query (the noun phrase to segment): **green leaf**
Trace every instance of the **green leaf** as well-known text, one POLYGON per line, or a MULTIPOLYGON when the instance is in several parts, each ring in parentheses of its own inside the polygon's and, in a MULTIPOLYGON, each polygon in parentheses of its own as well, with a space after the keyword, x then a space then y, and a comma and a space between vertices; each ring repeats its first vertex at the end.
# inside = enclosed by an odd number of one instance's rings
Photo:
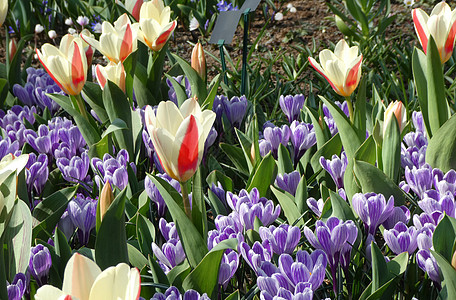
MULTIPOLYGON (((167 42, 162 49, 157 52, 156 51, 149 55, 149 59, 147 67, 147 80, 146 87, 152 97, 149 99, 141 99, 148 101, 144 103, 138 103, 138 107, 142 107, 148 104, 153 105, 157 104, 162 99, 161 90, 161 85, 163 72, 163 68, 166 54, 168 47, 167 42)), ((135 69, 135 75, 137 74, 135 69)), ((135 96, 136 94, 136 88, 135 90, 135 96)), ((139 66, 137 64, 136 68, 139 66)))
POLYGON ((358 149, 355 154, 355 159, 358 160, 367 162, 371 164, 371 165, 375 165, 376 159, 376 145, 374 140, 372 136, 369 137, 369 138, 365 140, 361 146, 358 149))
POLYGON ((306 106, 308 105, 304 106, 308 113, 308 116, 310 116, 316 136, 317 144, 317 149, 321 149, 325 143, 327 143, 331 136, 329 129, 326 124, 326 122, 319 122, 320 118, 320 117, 316 111, 310 107, 306 106), (323 130, 321 126, 325 126, 323 130))
POLYGON ((136 233, 141 251, 144 255, 148 255, 153 256, 153 253, 151 249, 152 242, 154 242, 155 238, 155 228, 152 222, 142 215, 138 213, 136 224, 136 233))
POLYGON ((263 158, 259 165, 249 179, 249 182, 247 190, 249 193, 253 188, 257 188, 261 197, 265 197, 269 188, 270 184, 272 184, 276 177, 277 171, 276 163, 273 157, 271 151, 263 158))
POLYGON ((171 56, 175 59, 182 69, 189 81, 191 85, 192 93, 197 96, 198 102, 202 103, 207 97, 207 90, 205 82, 203 81, 197 72, 193 69, 189 63, 177 55, 172 53, 171 52, 171 56))
POLYGON ((244 152, 240 148, 224 143, 220 143, 219 146, 222 150, 228 157, 233 163, 238 171, 242 173, 247 175, 250 174, 247 163, 244 156, 244 152))
POLYGON ((224 174, 217 170, 214 170, 207 176, 206 181, 209 186, 213 183, 217 185, 217 182, 220 182, 223 187, 225 191, 233 191, 233 184, 232 179, 224 174))
POLYGON ((182 290, 182 284, 184 280, 192 270, 188 262, 185 260, 184 262, 179 265, 175 267, 169 272, 166 275, 168 279, 170 285, 175 286, 180 289, 182 290))
POLYGON ((287 193, 284 193, 275 188, 276 187, 270 186, 271 190, 278 200, 278 201, 289 224, 293 224, 299 219, 301 220, 295 225, 298 226, 304 225, 304 221, 301 217, 300 211, 299 210, 295 203, 294 199, 293 199, 291 194, 287 193))
POLYGON ((430 140, 426 152, 426 161, 432 168, 436 168, 440 169, 444 172, 447 172, 451 169, 456 169, 456 113, 441 127, 435 132, 434 131, 434 136, 430 140))
POLYGON ((109 120, 105 109, 103 104, 102 97, 102 91, 99 84, 93 82, 87 81, 83 88, 83 92, 84 98, 87 102, 91 108, 92 108, 103 124, 105 123, 109 120))
POLYGON ((35 220, 32 235, 34 239, 39 237, 43 239, 46 239, 51 236, 51 234, 67 207, 68 203, 73 197, 79 187, 77 184, 76 186, 65 188, 58 191, 54 193, 48 197, 44 199, 34 208, 33 212, 33 216, 35 220))
POLYGON ((366 138, 366 94, 367 76, 362 77, 362 78, 358 88, 358 92, 355 105, 354 120, 354 125, 358 134, 359 139, 362 141, 366 138))
POLYGON ((231 249, 236 250, 237 246, 237 239, 229 239, 223 241, 218 244, 211 250, 188 276, 184 280, 182 285, 185 290, 193 289, 202 294, 205 293, 210 296, 211 299, 215 299, 217 293, 218 277, 221 260, 226 249, 231 249))
POLYGON ((123 91, 115 84, 108 80, 103 90, 103 103, 110 121, 112 124, 117 118, 123 121, 128 129, 129 130, 120 130, 114 131, 114 134, 119 147, 119 149, 125 149, 128 151, 130 158, 134 158, 134 149, 133 138, 131 128, 132 130, 131 106, 123 91))
POLYGON ((454 247, 456 238, 456 219, 452 218, 445 214, 444 216, 435 229, 432 240, 433 242, 434 250, 438 253, 444 258, 448 261, 452 261, 454 251, 454 247))
POLYGON ((192 221, 196 228, 197 228, 198 232, 202 233, 203 239, 207 241, 207 234, 208 230, 206 212, 206 205, 204 200, 202 175, 201 168, 199 168, 193 177, 192 192, 192 221))
POLYGON ((148 263, 148 261, 144 256, 141 251, 140 251, 132 245, 128 243, 127 244, 127 248, 129 260, 132 266, 136 267, 140 270, 144 268, 148 263))
POLYGON ((428 116, 430 127, 429 137, 432 137, 437 131, 449 118, 449 109, 445 94, 445 88, 442 63, 441 65, 439 52, 433 37, 430 35, 428 40, 426 56, 427 56, 427 68, 426 72, 427 84, 427 91, 428 101, 427 99, 428 116))
MULTIPOLYGON (((179 108, 183 103, 184 101, 188 99, 188 97, 185 88, 179 82, 178 83, 174 77, 169 75, 170 74, 165 73, 165 75, 172 85, 176 94, 176 96, 179 108)), ((182 81, 185 81, 185 79, 182 79, 182 81)))
POLYGON ((90 158, 97 157, 101 159, 103 158, 104 154, 108 153, 112 154, 112 141, 109 135, 104 135, 104 137, 94 144, 89 148, 88 154, 90 158))
POLYGON ((331 207, 325 214, 322 213, 321 219, 325 220, 331 217, 336 217, 342 220, 351 220, 356 221, 356 218, 353 213, 352 210, 348 204, 340 195, 336 193, 331 190, 329 190, 330 197, 331 207))
MULTIPOLYGON (((148 259, 150 270, 151 273, 155 283, 160 283, 165 284, 169 286, 170 284, 168 278, 163 271, 159 265, 153 258, 153 257, 149 255, 148 258, 148 259)), ((164 293, 165 291, 160 291, 162 292, 164 293)), ((157 291, 157 292, 161 292, 159 291, 157 291)))
POLYGON ((277 163, 278 167, 278 174, 290 173, 294 171, 293 163, 292 163, 290 155, 287 149, 283 144, 279 144, 278 155, 277 163))
POLYGON ((443 256, 436 252, 432 250, 430 250, 440 268, 443 277, 442 284, 442 289, 439 294, 441 299, 456 299, 456 270, 452 266, 443 256))
POLYGON ((178 202, 182 203, 182 198, 172 186, 164 180, 153 175, 149 175, 152 182, 156 185, 166 204, 178 231, 180 239, 190 265, 190 266, 195 267, 199 264, 208 251, 206 243, 201 234, 192 222, 186 215, 182 207, 178 203, 178 202))
POLYGON ((55 244, 55 252, 59 259, 58 269, 60 277, 63 278, 64 274, 65 266, 66 266, 68 261, 71 257, 72 255, 72 251, 70 246, 69 245, 66 237, 61 230, 57 228, 54 240, 55 244))
POLYGON ((385 134, 383 138, 382 153, 382 163, 384 172, 393 182, 397 182, 399 173, 401 166, 401 136, 398 123, 394 113, 390 120, 391 120, 386 126, 385 134))
POLYGON ((125 217, 125 213, 126 189, 123 189, 110 205, 103 218, 98 232, 95 244, 95 257, 97 265, 103 270, 111 266, 114 266, 122 262, 129 263, 127 244, 126 240, 125 217), (113 251, 114 248, 117 251, 113 251))
POLYGON ((388 271, 387 264, 384 257, 382 253, 378 247, 377 244, 372 241, 371 244, 372 269, 372 290, 375 291, 377 290, 390 279, 390 275, 388 271))
POLYGON ((414 48, 412 59, 412 69, 419 102, 422 113, 423 118, 427 132, 430 133, 430 124, 428 112, 428 106, 427 102, 428 98, 427 89, 427 81, 426 77, 427 65, 427 58, 425 53, 421 49, 414 48))
POLYGON ((237 290, 231 294, 226 298, 224 299, 227 300, 240 300, 240 297, 239 290, 237 290))
POLYGON ((0 78, 0 107, 4 107, 4 103, 8 95, 9 88, 8 86, 8 82, 6 79, 2 78, 0 78))
POLYGON ((118 130, 128 130, 127 124, 122 120, 117 118, 117 119, 114 120, 103 133, 101 136, 101 138, 103 138, 109 134, 118 130))
POLYGON ((404 204, 405 200, 404 192, 389 178, 380 170, 376 167, 366 162, 354 160, 354 168, 353 168, 355 176, 361 187, 363 193, 367 193, 371 192, 384 194, 385 198, 389 198, 391 195, 394 196, 394 200, 395 206, 399 206, 404 204))
POLYGON ((242 132, 239 129, 235 128, 235 132, 237 136, 242 149, 244 154, 245 160, 247 164, 249 171, 250 174, 254 168, 254 166, 251 160, 251 152, 252 142, 250 138, 242 132))
POLYGON ((295 200, 294 200, 298 209, 301 214, 303 214, 308 208, 306 201, 308 198, 307 186, 307 182, 305 176, 303 175, 297 187, 295 195, 295 200))
POLYGON ((206 98, 201 106, 202 108, 211 110, 212 109, 214 100, 217 94, 218 88, 220 84, 222 76, 221 78, 220 74, 217 74, 213 79, 211 84, 211 88, 206 98))
POLYGON ((20 200, 13 206, 12 214, 7 227, 4 233, 4 236, 8 251, 7 252, 8 278, 10 282, 13 280, 17 272, 25 273, 29 264, 30 254, 30 250, 32 239, 32 219, 29 207, 23 201, 20 200))
POLYGON ((351 125, 349 120, 345 114, 337 105, 321 96, 320 95, 320 99, 326 104, 336 123, 344 149, 349 160, 353 158, 357 149, 358 149, 362 142, 359 138, 356 130, 351 125))

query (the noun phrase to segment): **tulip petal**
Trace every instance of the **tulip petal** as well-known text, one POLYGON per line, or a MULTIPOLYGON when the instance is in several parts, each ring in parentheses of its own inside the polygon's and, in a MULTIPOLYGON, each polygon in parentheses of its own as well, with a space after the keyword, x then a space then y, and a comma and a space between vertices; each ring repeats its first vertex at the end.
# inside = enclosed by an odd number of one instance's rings
POLYGON ((57 288, 53 286, 49 285, 44 285, 38 289, 34 297, 35 300, 72 300, 73 298, 72 296, 68 295, 67 296, 64 292, 57 288))
POLYGON ((93 285, 89 298, 84 298, 89 300, 110 299, 123 299, 127 300, 139 298, 140 288, 140 277, 139 272, 136 268, 132 269, 125 263, 120 263, 115 267, 110 267, 103 271, 97 278, 93 285))
POLYGON ((181 177, 184 176, 183 181, 189 180, 185 174, 191 173, 192 176, 197 167, 199 162, 198 160, 199 154, 199 133, 201 129, 199 125, 196 121, 194 115, 189 115, 191 116, 184 120, 181 126, 176 134, 176 143, 180 145, 178 159, 178 170, 181 177), (185 133, 181 132, 185 130, 185 133))
POLYGON ((101 269, 97 265, 97 264, 88 258, 80 254, 76 253, 71 257, 66 266, 65 269, 63 284, 62 290, 66 293, 70 294, 75 297, 79 299, 88 299, 92 286, 96 280, 97 276, 101 274, 101 269))
POLYGON ((424 52, 426 53, 427 49, 427 45, 429 33, 429 31, 427 27, 428 16, 423 10, 419 9, 415 9, 412 11, 412 15, 416 32, 418 36, 424 52))

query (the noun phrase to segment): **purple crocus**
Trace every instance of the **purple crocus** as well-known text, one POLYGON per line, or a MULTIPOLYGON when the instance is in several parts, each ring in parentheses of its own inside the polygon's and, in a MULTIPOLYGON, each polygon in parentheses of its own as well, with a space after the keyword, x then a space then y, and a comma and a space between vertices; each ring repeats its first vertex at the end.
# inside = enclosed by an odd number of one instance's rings
MULTIPOLYGON (((278 150, 280 144, 287 146, 292 133, 288 125, 284 125, 281 127, 266 127, 263 132, 264 141, 269 143, 274 157, 277 158, 277 154, 278 150)), ((263 156, 269 152, 264 152, 260 151, 260 153, 263 156)), ((260 150, 262 148, 261 144, 263 140, 260 140, 260 150)))
POLYGON ((294 196, 295 196, 297 188, 301 179, 301 175, 298 171, 294 171, 290 173, 279 174, 276 178, 275 182, 276 186, 285 191, 288 192, 294 196))
POLYGON ((220 0, 217 4, 217 9, 219 12, 226 11, 235 11, 239 10, 238 7, 239 6, 233 6, 233 4, 228 2, 224 0, 220 0))
POLYGON ((47 283, 49 271, 51 267, 52 263, 51 255, 49 249, 41 244, 39 244, 36 246, 31 248, 31 252, 28 269, 32 276, 34 277, 38 284, 38 286, 42 286, 47 283))
POLYGON ((424 249, 422 249, 417 252, 416 257, 417 263, 420 268, 425 272, 428 274, 429 278, 433 281, 434 281, 439 287, 441 282, 440 269, 437 263, 437 262, 430 252, 431 251, 424 249))
MULTIPOLYGON (((175 80, 180 84, 184 86, 187 97, 189 99, 192 95, 191 85, 187 77, 182 75, 181 75, 172 78, 175 80)), ((169 79, 166 79, 166 82, 169 88, 168 95, 170 100, 176 104, 178 106, 178 102, 176 93, 174 87, 169 79)))
POLYGON ((283 224, 278 227, 271 225, 268 227, 260 227, 259 232, 260 236, 263 241, 268 240, 272 247, 274 253, 279 255, 283 253, 287 253, 291 254, 294 250, 299 242, 301 236, 299 227, 293 226, 287 224, 283 224))
POLYGON ((325 254, 322 250, 315 250, 310 255, 307 251, 299 250, 296 254, 296 261, 288 254, 284 254, 280 255, 278 262, 280 272, 285 275, 291 285, 291 291, 300 283, 307 282, 311 283, 312 290, 317 290, 321 285, 325 277, 325 272, 327 264, 327 258, 325 254))
MULTIPOLYGON (((98 187, 102 184, 100 183, 108 181, 113 185, 122 190, 128 185, 128 175, 127 166, 129 162, 129 156, 128 152, 124 148, 117 153, 116 159, 107 153, 103 155, 103 160, 96 157, 92 158, 91 164, 94 171, 97 175, 95 177, 95 181, 98 187)), ((133 171, 135 171, 136 167, 133 162, 129 165, 133 168, 133 171)))
POLYGON ((225 96, 221 95, 215 97, 213 105, 213 111, 216 112, 217 120, 216 119, 217 124, 221 124, 223 116, 224 114, 231 125, 231 126, 239 128, 245 115, 248 106, 248 102, 245 96, 238 97, 234 95, 230 100, 225 96))
POLYGON ((290 95, 286 95, 286 96, 281 95, 279 98, 279 104, 283 112, 286 116, 290 124, 294 121, 298 120, 299 115, 305 101, 305 99, 304 95, 300 94, 294 96, 290 95))
POLYGON ((72 156, 70 159, 63 157, 57 159, 56 163, 59 169, 62 173, 64 179, 69 182, 77 183, 90 182, 90 175, 87 176, 90 165, 90 161, 87 150, 79 156, 72 156))
POLYGON ((314 198, 313 197, 309 197, 306 201, 307 205, 311 210, 314 213, 319 217, 321 216, 324 205, 324 201, 320 198, 318 201, 314 198))
POLYGON ((282 287, 278 287, 276 295, 272 296, 267 290, 261 291, 260 298, 262 300, 313 300, 313 291, 310 283, 306 282, 304 283, 300 283, 295 287, 294 293, 282 287))
POLYGON ((427 214, 429 213, 424 212, 418 215, 419 214, 414 214, 413 217, 413 223, 415 227, 419 230, 424 227, 429 226, 431 226, 435 228, 443 217, 444 216, 441 212, 435 211, 431 214, 427 214))
POLYGON ((449 192, 442 194, 435 190, 428 190, 423 194, 422 200, 418 201, 418 204, 422 210, 428 214, 431 214, 436 211, 443 213, 444 212, 449 216, 454 218, 456 216, 455 211, 455 202, 453 194, 449 192))
MULTIPOLYGON (((304 227, 304 234, 309 242, 314 248, 323 250, 327 256, 333 278, 333 282, 335 283, 337 266, 341 260, 345 263, 350 254, 352 246, 357 236, 358 230, 352 219, 344 222, 336 217, 330 217, 325 223, 319 219, 316 223, 315 235, 308 226, 304 227)), ((334 291, 336 291, 336 286, 334 283, 334 291)))
POLYGON ((180 240, 174 238, 170 238, 167 242, 163 244, 161 248, 153 242, 152 245, 152 250, 154 254, 157 258, 162 269, 166 274, 173 268, 183 262, 186 256, 181 242, 180 240))
POLYGON ((58 143, 59 139, 57 131, 53 130, 49 130, 48 126, 42 124, 38 128, 37 132, 27 128, 24 132, 24 136, 25 136, 28 144, 35 150, 39 153, 47 154, 52 155, 53 145, 58 143))
POLYGON ((411 169, 408 167, 406 167, 405 172, 405 176, 407 183, 415 194, 420 198, 423 198, 425 192, 431 189, 433 182, 432 171, 431 167, 426 163, 423 167, 418 169, 414 167, 411 169))
POLYGON ((404 222, 402 223, 406 224, 409 222, 411 214, 410 215, 410 210, 405 206, 400 206, 398 207, 394 207, 392 211, 390 216, 382 223, 385 229, 391 229, 399 222, 404 222))
POLYGON ((15 105, 5 112, 2 110, 0 110, 0 126, 4 129, 6 129, 8 125, 14 126, 18 122, 24 125, 24 120, 25 120, 32 125, 35 123, 35 116, 34 116, 37 112, 35 107, 26 107, 28 106, 23 107, 18 105, 15 105))
POLYGON ((291 136, 291 142, 293 146, 294 152, 294 162, 296 167, 298 162, 307 150, 316 144, 316 138, 315 131, 312 124, 308 124, 304 122, 293 121, 290 126, 291 136))
POLYGON ((254 270, 257 275, 260 267, 265 261, 269 262, 271 260, 273 252, 269 241, 267 240, 260 244, 257 240, 253 245, 252 248, 245 242, 241 242, 238 247, 239 248, 239 252, 250 267, 254 270))
POLYGON ((66 210, 62 215, 59 221, 57 226, 59 230, 61 230, 67 239, 67 241, 70 239, 76 229, 68 213, 68 210, 66 210))
POLYGON ((405 148, 402 144, 401 151, 401 166, 404 168, 408 167, 409 168, 420 168, 424 166, 425 164, 425 158, 427 147, 428 146, 424 146, 420 148, 418 148, 414 146, 407 148, 405 148))
POLYGON ((89 197, 85 197, 81 194, 77 194, 68 204, 68 213, 73 224, 75 228, 78 228, 77 234, 80 245, 86 245, 89 241, 91 231, 95 227, 96 221, 97 200, 89 197))
POLYGON ((452 169, 450 170, 445 174, 439 169, 433 169, 433 183, 435 188, 440 194, 444 194, 448 192, 455 196, 456 193, 456 171, 452 169))
MULTIPOLYGON (((147 175, 144 181, 145 187, 146 192, 149 198, 156 204, 157 208, 157 216, 162 217, 165 215, 167 207, 165 202, 163 198, 158 189, 152 181, 147 175)), ((171 178, 170 176, 165 173, 156 175, 166 181, 180 193, 181 189, 180 183, 176 180, 171 178)))
POLYGON ((177 228, 174 223, 175 222, 167 222, 166 219, 162 218, 161 218, 159 222, 159 229, 166 241, 168 241, 171 239, 179 239, 177 228))
POLYGON ((17 141, 11 141, 10 137, 6 136, 5 138, 1 138, 0 136, 0 160, 5 156, 10 153, 14 155, 18 152, 19 148, 19 142, 17 141))
POLYGON ((417 229, 413 226, 407 227, 404 223, 400 222, 395 225, 393 229, 388 230, 384 230, 383 234, 385 241, 392 252, 397 255, 403 252, 408 252, 410 256, 416 250, 417 246, 417 229))
POLYGON ((226 193, 221 183, 217 181, 217 185, 216 186, 213 182, 210 188, 211 192, 220 200, 223 205, 227 208, 226 195, 226 193))
POLYGON ((239 219, 231 214, 227 216, 218 215, 215 220, 216 230, 212 230, 208 232, 208 240, 207 238, 208 249, 210 250, 223 240, 234 238, 238 239, 238 242, 243 242, 244 240, 242 233, 243 227, 239 219))
POLYGON ((323 168, 324 169, 329 173, 336 185, 337 189, 343 188, 344 186, 343 180, 346 168, 348 164, 348 159, 344 151, 343 153, 342 151, 341 157, 340 159, 338 155, 333 155, 331 160, 327 160, 323 157, 324 156, 320 157, 320 163, 323 168))
POLYGON ((239 255, 236 251, 229 249, 227 250, 226 250, 222 257, 219 272, 218 283, 222 285, 225 290, 230 280, 233 277, 237 270, 239 265, 239 255))
POLYGON ((49 173, 48 162, 48 158, 46 154, 39 154, 38 156, 34 153, 29 153, 29 159, 26 166, 26 179, 27 187, 29 194, 31 193, 33 188, 40 195, 48 179, 49 173))
POLYGON ((11 284, 7 284, 7 289, 8 299, 11 300, 21 300, 25 292, 27 286, 27 282, 26 277, 23 273, 17 273, 14 278, 11 284))
POLYGON ((155 293, 151 300, 210 300, 210 299, 205 292, 202 296, 196 291, 191 289, 187 290, 182 296, 179 291, 175 286, 171 286, 166 290, 164 294, 160 293, 155 293))
POLYGON ((358 193, 353 196, 352 201, 353 208, 360 218, 364 223, 368 229, 368 232, 373 235, 375 235, 376 230, 380 224, 387 220, 388 217, 392 214, 394 206, 394 197, 391 195, 387 203, 383 194, 368 193, 366 194, 358 193))

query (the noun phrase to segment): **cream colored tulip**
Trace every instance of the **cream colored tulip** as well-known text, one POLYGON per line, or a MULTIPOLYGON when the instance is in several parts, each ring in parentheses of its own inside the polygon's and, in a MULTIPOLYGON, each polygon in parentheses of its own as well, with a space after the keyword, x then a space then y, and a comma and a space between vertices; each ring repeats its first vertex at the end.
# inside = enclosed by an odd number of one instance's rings
POLYGON ((183 183, 190 179, 196 171, 201 161, 203 154, 205 141, 215 120, 215 113, 210 110, 206 110, 202 111, 198 103, 195 98, 190 98, 183 103, 179 109, 172 101, 160 102, 155 114, 153 110, 150 106, 146 106, 145 118, 146 126, 153 143, 156 152, 163 168, 169 176, 183 183))
MULTIPOLYGON (((29 158, 29 154, 24 154, 16 157, 12 154, 6 154, 0 162, 0 186, 12 173, 16 172, 16 174, 20 173, 25 167, 27 163, 29 158)), ((0 192, 0 215, 6 205, 6 213, 10 213, 9 212, 13 205, 12 203, 5 203, 5 197, 0 192)))
POLYGON ((325 49, 319 53, 320 64, 314 58, 310 57, 308 58, 310 63, 330 84, 336 93, 342 96, 347 97, 351 95, 359 83, 361 75, 362 55, 358 55, 359 51, 358 46, 349 47, 345 40, 341 40, 336 45, 334 52, 327 49, 325 49))
POLYGON ((41 51, 36 48, 36 52, 41 63, 48 73, 64 92, 70 95, 79 95, 86 81, 87 71, 87 61, 83 46, 83 42, 81 38, 67 34, 62 38, 59 49, 48 43, 44 44, 41 48, 41 51))
POLYGON ((95 72, 97 80, 103 90, 107 80, 109 80, 116 84, 121 90, 125 92, 125 81, 126 75, 123 64, 120 62, 116 64, 111 62, 105 67, 98 65, 96 67, 96 72, 95 72))
POLYGON ((441 2, 433 8, 430 16, 421 9, 415 9, 412 11, 412 15, 416 32, 425 53, 427 53, 427 47, 429 35, 433 37, 437 46, 442 64, 449 60, 453 51, 456 32, 456 10, 451 10, 450 6, 445 2, 441 2))
POLYGON ((399 127, 400 133, 402 133, 403 129, 404 129, 407 122, 406 109, 402 102, 400 101, 394 101, 389 104, 384 114, 383 131, 383 136, 385 136, 386 129, 393 116, 395 116, 397 120, 399 127))
POLYGON ((102 24, 102 33, 99 41, 98 41, 92 37, 86 36, 81 36, 86 42, 95 48, 105 56, 110 61, 114 63, 123 62, 131 53, 137 49, 137 32, 138 24, 131 24, 130 20, 127 14, 122 14, 114 23, 113 27, 109 22, 105 21, 102 24))
POLYGON ((0 0, 0 26, 2 26, 6 18, 6 17, 8 10, 8 0, 0 0))
POLYGON ((68 300, 72 299, 85 300, 98 300, 102 299, 111 300, 135 300, 139 299, 140 293, 140 275, 138 269, 134 268, 131 269, 126 263, 120 263, 115 267, 109 267, 102 272, 95 262, 80 254, 76 253, 69 260, 65 268, 62 290, 50 285, 45 285, 39 288, 35 296, 35 300, 68 300))
POLYGON ((170 16, 171 12, 168 6, 165 7, 162 0, 153 0, 142 4, 140 11, 140 16, 139 25, 140 29, 138 32, 138 39, 149 47, 152 51, 159 51, 166 43, 177 25, 177 21, 175 20, 170 22, 170 16))
POLYGON ((125 3, 125 7, 132 15, 135 19, 137 21, 139 21, 140 15, 140 10, 142 5, 144 1, 142 0, 126 0, 125 3))

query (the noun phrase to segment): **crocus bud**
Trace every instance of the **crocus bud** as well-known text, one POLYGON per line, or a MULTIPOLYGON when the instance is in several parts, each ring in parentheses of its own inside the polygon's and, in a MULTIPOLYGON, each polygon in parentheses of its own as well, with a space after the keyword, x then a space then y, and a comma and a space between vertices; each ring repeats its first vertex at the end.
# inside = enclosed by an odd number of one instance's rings
POLYGON ((112 188, 108 180, 106 182, 102 190, 99 198, 100 212, 100 216, 101 220, 102 220, 109 207, 114 200, 114 196, 112 190, 112 188))
POLYGON ((396 117, 399 127, 401 134, 406 124, 406 110, 404 106, 401 101, 396 101, 391 103, 390 103, 387 109, 384 114, 383 135, 384 136, 386 131, 387 125, 390 121, 393 115, 396 117))
POLYGON ((14 38, 10 40, 9 45, 9 61, 11 62, 15 55, 17 51, 17 45, 16 38, 15 40, 14 38))
POLYGON ((2 26, 6 18, 6 17, 8 10, 8 1, 3 0, 5 1, 0 1, 0 26, 2 26))
POLYGON ((126 74, 122 63, 120 62, 116 64, 112 62, 105 67, 98 65, 96 67, 96 77, 102 89, 103 89, 108 79, 117 85, 118 85, 120 89, 125 92, 125 82, 126 74))
POLYGON ((194 47, 192 52, 191 59, 191 63, 192 69, 193 67, 204 81, 206 78, 206 63, 204 51, 202 47, 201 43, 198 42, 194 47))

